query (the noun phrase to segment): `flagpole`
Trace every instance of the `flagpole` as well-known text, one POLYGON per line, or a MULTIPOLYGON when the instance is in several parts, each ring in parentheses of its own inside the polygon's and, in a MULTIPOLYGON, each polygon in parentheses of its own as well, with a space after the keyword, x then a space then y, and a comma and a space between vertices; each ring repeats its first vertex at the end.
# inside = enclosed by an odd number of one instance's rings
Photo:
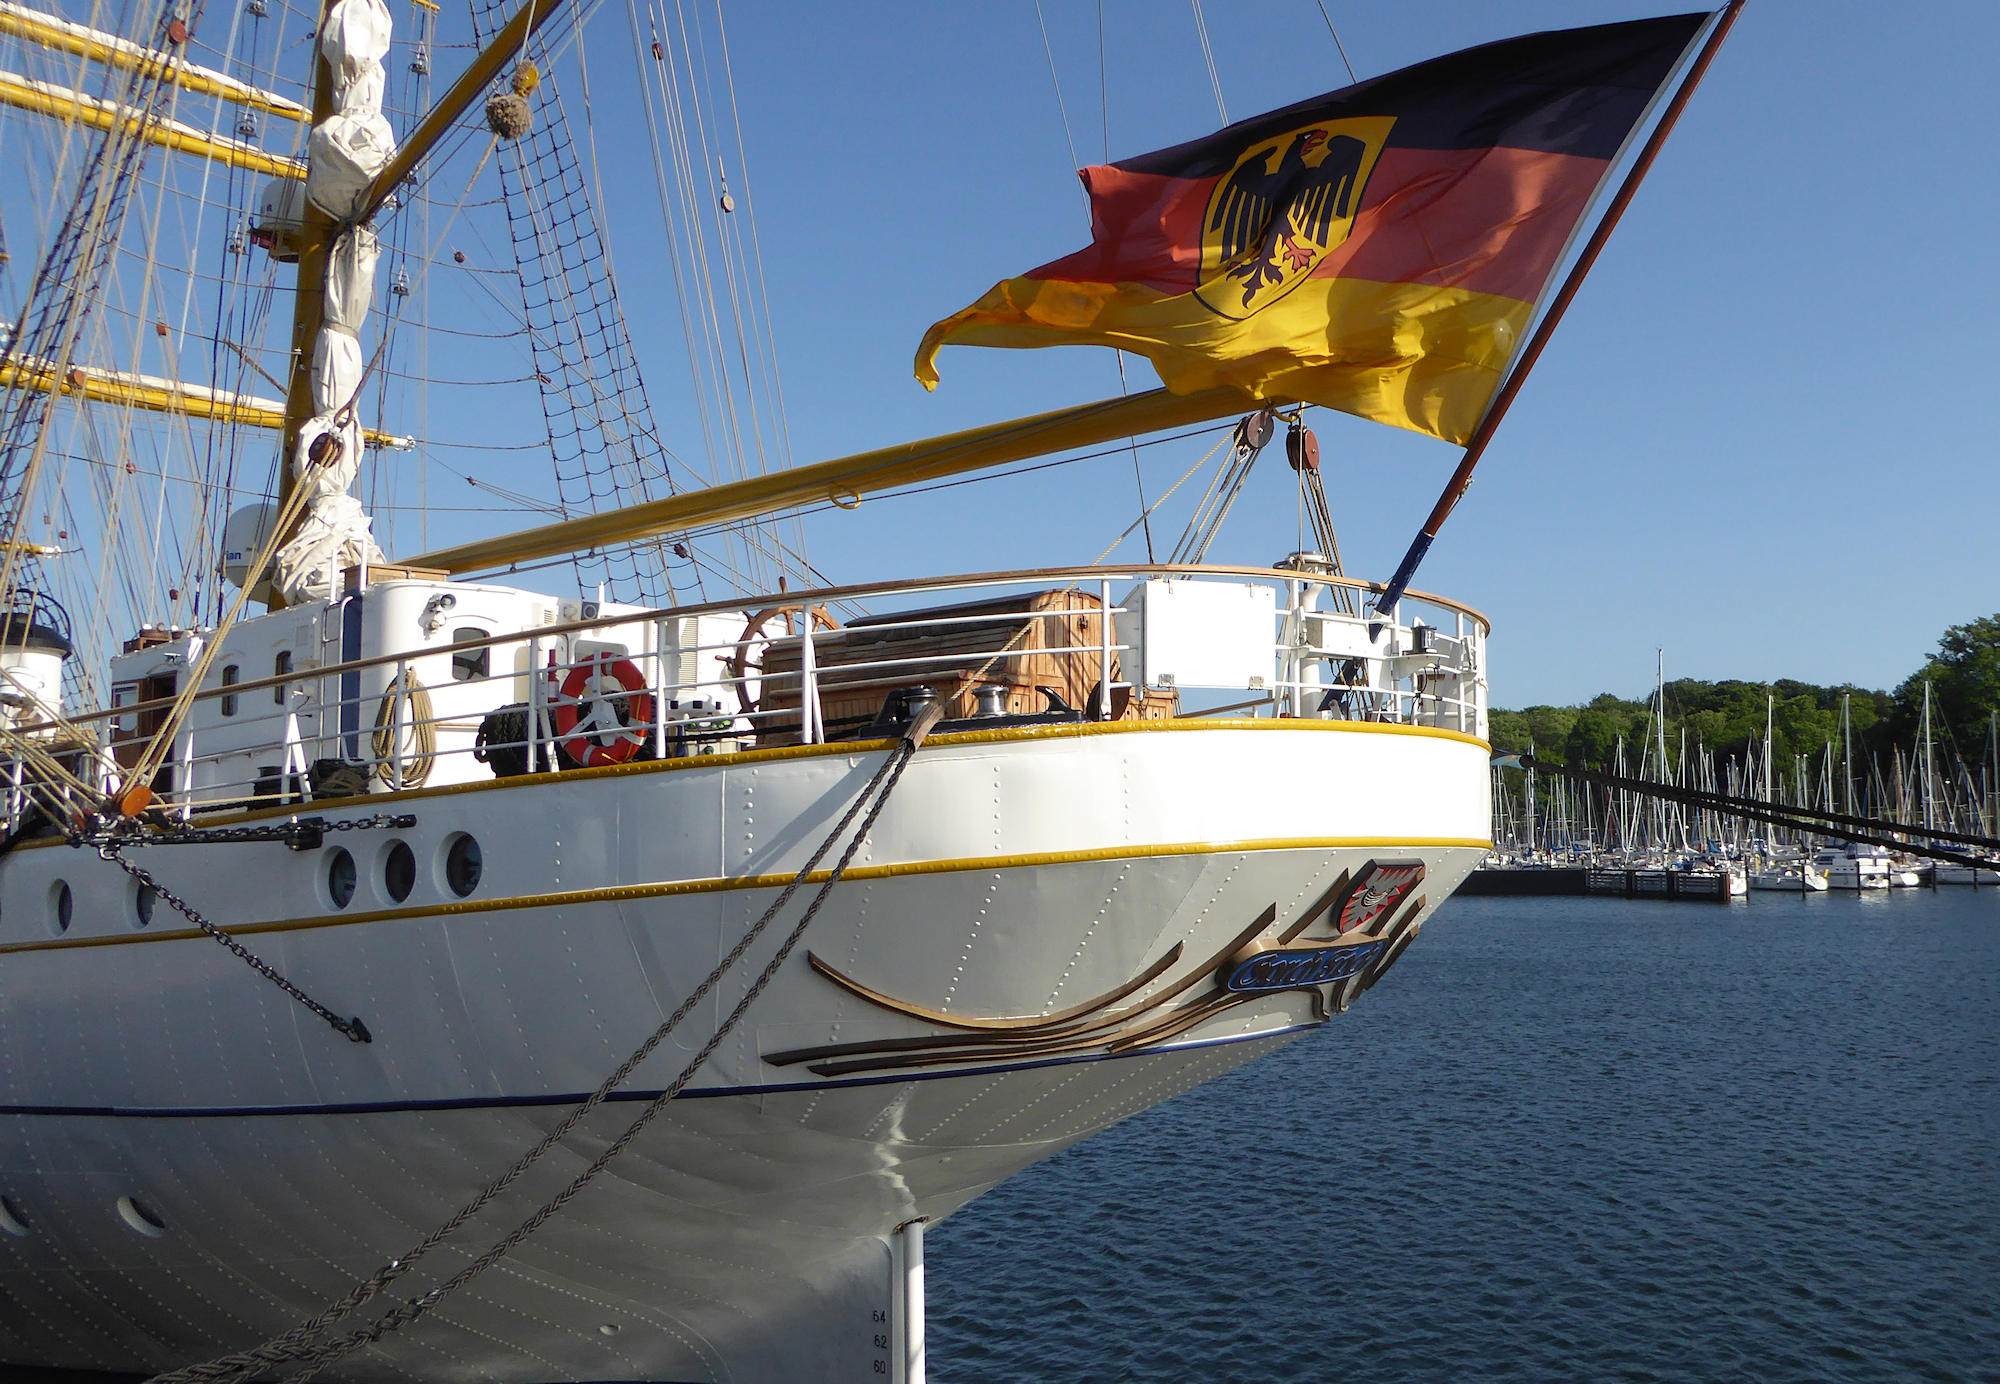
POLYGON ((1462 460, 1374 607, 1384 620, 1391 616, 1446 518, 1469 487, 1474 470, 1518 392, 1629 203, 1742 8, 1745 0, 1729 0, 1713 30, 1644 146, 1521 355, 1519 363, 1507 379, 1468 443, 1462 460))

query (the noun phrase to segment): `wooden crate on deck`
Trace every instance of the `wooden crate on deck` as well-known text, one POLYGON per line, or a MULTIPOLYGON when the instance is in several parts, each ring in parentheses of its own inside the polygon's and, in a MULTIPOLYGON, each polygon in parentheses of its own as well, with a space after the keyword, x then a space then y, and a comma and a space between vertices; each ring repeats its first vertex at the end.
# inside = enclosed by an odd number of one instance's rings
MULTIPOLYGON (((870 617, 835 631, 817 631, 813 642, 823 717, 829 738, 851 737, 871 722, 892 690, 921 684, 933 687, 944 701, 946 720, 972 715, 974 688, 985 683, 1003 687, 1006 714, 1029 714, 1047 709, 1040 687, 1051 688, 1069 707, 1088 708, 1104 675, 1099 598, 1070 588, 937 608, 870 617)), ((760 738, 767 744, 796 742, 796 724, 782 713, 797 713, 800 701, 802 648, 799 637, 773 639, 763 653, 762 709, 781 714, 768 720, 760 738)), ((1109 677, 1115 683, 1120 673, 1116 650, 1110 656, 1109 677)), ((1129 699, 1137 716, 1147 699, 1129 699)))

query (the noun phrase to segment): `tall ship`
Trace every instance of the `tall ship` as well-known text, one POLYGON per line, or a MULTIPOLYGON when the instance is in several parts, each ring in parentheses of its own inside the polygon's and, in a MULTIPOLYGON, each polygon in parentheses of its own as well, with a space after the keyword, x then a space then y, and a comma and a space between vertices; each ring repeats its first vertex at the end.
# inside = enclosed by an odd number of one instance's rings
POLYGON ((310 6, 0 4, 0 97, 8 148, 0 385, 0 1365, 208 1381, 921 1381, 923 1229, 1034 1162, 1328 1023, 1386 975, 1489 845, 1486 620, 1469 605, 1409 588, 1417 563, 1734 11, 1507 39, 1343 88, 1160 152, 1088 170, 1093 245, 998 286, 924 336, 916 372, 933 384, 940 346, 1111 345, 1151 360, 1162 387, 828 461, 787 465, 736 189, 713 196, 687 94, 719 55, 647 10, 607 37, 638 55, 644 113, 598 147, 584 9, 560 0, 310 6), (1175 428, 1214 444, 1184 481, 1198 500, 1174 549, 1038 568, 835 582, 800 556, 794 515, 1175 428), (1334 408, 1465 446, 1461 473, 1388 583, 1344 572, 1307 409, 1334 408), (680 279, 690 349, 723 401, 655 420, 594 203, 625 157, 687 192, 653 229, 680 279), (428 413, 420 385, 479 367, 464 340, 507 337, 539 424, 511 446, 553 462, 553 490, 524 496, 428 413), (1267 447, 1312 536, 1272 535, 1268 566, 1209 565, 1208 547, 1267 447), (434 467, 489 504, 545 521, 440 546, 426 541, 434 467), (499 271, 456 275, 461 325, 428 315, 480 217, 499 271), (717 301, 752 304, 722 333, 717 301))

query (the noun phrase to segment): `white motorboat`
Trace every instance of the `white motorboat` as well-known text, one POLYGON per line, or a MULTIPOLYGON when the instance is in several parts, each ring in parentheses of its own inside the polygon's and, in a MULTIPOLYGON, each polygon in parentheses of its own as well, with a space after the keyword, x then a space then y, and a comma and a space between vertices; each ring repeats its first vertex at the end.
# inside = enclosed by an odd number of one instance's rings
POLYGON ((1828 871, 1816 863, 1803 861, 1777 869, 1769 869, 1752 872, 1748 875, 1748 888, 1759 891, 1800 893, 1825 892, 1830 886, 1828 871))
POLYGON ((1859 891, 1883 890, 1891 887, 1895 872, 1889 854, 1885 848, 1850 844, 1844 847, 1822 848, 1816 862, 1824 869, 1829 887, 1836 890, 1859 891))

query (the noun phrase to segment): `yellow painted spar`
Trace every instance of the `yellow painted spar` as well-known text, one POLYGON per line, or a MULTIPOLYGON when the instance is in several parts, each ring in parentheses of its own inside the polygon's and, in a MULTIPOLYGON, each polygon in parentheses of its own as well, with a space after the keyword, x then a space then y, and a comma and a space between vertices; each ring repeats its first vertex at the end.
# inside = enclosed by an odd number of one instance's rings
POLYGON ((183 122, 162 118, 151 118, 74 90, 0 71, 0 103, 99 129, 108 129, 122 121, 150 143, 266 174, 304 179, 304 163, 269 153, 250 143, 212 136, 183 122))
MULTIPOLYGON (((105 65, 127 70, 170 61, 171 55, 147 48, 129 40, 49 15, 9 0, 0 0, 0 35, 15 36, 42 47, 75 54, 105 65)), ((308 113, 301 104, 203 67, 179 62, 167 72, 168 79, 188 91, 225 100, 302 122, 307 121, 308 113)))
POLYGON ((1174 427, 1187 426, 1262 408, 1265 403, 1233 389, 1212 389, 1182 396, 1158 389, 763 475, 408 558, 407 564, 459 573, 665 535, 823 502, 849 505, 867 494, 1174 427))
MULTIPOLYGON (((76 367, 60 375, 49 363, 31 358, 10 360, 0 365, 0 389, 16 388, 103 401, 153 411, 270 429, 282 427, 285 407, 280 401, 226 392, 154 376, 76 367)), ((375 430, 364 430, 364 442, 370 446, 404 450, 413 440, 375 430)))

